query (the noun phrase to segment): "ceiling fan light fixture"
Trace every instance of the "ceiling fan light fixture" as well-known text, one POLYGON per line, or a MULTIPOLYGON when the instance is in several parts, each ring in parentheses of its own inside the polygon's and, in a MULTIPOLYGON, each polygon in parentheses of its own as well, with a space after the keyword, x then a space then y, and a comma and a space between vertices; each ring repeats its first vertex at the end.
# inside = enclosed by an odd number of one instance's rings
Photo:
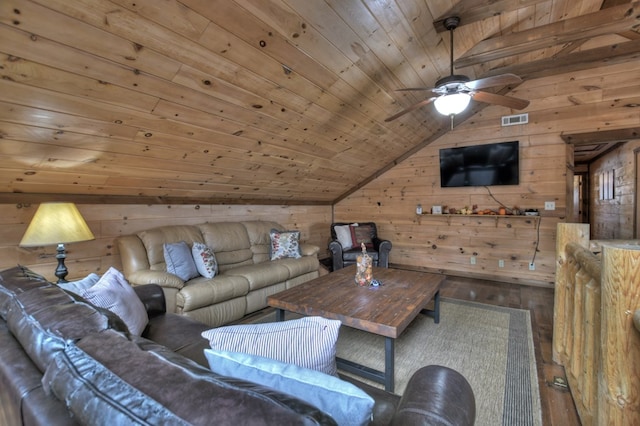
POLYGON ((437 97, 434 102, 435 107, 438 112, 443 115, 448 116, 459 114, 465 110, 469 104, 471 99, 470 95, 466 93, 455 93, 451 94, 448 94, 437 97))

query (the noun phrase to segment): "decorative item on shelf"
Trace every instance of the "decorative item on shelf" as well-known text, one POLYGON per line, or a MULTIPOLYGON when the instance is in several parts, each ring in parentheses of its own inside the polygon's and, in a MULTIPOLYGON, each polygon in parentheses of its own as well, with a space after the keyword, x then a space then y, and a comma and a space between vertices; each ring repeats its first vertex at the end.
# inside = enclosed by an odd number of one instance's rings
POLYGON ((356 284, 363 287, 371 285, 373 279, 372 274, 372 258, 367 254, 366 247, 364 243, 361 244, 362 251, 362 255, 357 257, 357 269, 355 279, 356 284))
POLYGON ((57 245, 57 256, 58 264, 55 273, 59 283, 67 282, 65 278, 69 272, 64 263, 66 256, 64 244, 91 240, 96 239, 80 213, 74 203, 53 202, 40 204, 25 233, 19 245, 23 247, 36 247, 52 245, 57 245))
POLYGON ((417 204, 416 209, 416 214, 418 215, 422 215, 423 213, 422 205, 421 204, 417 204))
POLYGON ((499 209, 499 215, 506 215, 507 213, 506 208, 503 206, 502 205, 499 209))
POLYGON ((441 205, 435 205, 433 206, 432 207, 432 211, 431 209, 432 214, 442 214, 442 212, 443 210, 441 205))

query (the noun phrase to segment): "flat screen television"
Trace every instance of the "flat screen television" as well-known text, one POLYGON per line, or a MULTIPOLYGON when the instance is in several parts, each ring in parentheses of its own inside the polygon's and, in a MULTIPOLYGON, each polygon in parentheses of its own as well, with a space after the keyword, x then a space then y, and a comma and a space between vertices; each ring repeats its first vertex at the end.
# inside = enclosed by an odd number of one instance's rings
POLYGON ((440 149, 440 167, 441 187, 487 186, 502 185, 519 185, 519 141, 504 142, 464 147, 440 149))

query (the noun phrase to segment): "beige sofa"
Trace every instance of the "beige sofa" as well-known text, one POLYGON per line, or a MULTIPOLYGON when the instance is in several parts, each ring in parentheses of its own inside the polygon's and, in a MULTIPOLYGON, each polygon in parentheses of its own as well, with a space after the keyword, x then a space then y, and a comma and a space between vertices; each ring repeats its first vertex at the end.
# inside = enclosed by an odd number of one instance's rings
POLYGON ((285 230, 279 223, 267 221, 246 221, 242 222, 228 222, 165 226, 139 232, 133 235, 121 236, 117 240, 125 276, 132 285, 157 284, 162 287, 166 297, 167 311, 185 315, 214 327, 237 320, 248 314, 266 307, 267 296, 295 286, 319 276, 318 246, 300 243, 302 258, 288 258, 271 261, 269 255, 271 229, 285 230), (218 263, 219 273, 212 279, 198 277, 185 282, 175 275, 166 272, 163 244, 184 241, 191 246, 195 242, 201 242, 213 249, 218 263))

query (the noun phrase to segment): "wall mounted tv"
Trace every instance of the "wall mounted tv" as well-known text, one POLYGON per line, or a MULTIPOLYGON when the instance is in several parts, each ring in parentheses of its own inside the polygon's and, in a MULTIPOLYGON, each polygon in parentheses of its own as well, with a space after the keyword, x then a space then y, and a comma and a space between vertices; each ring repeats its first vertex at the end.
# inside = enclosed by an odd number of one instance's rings
POLYGON ((440 149, 440 167, 441 187, 485 186, 502 185, 519 185, 519 141, 513 141, 464 147, 440 149))

